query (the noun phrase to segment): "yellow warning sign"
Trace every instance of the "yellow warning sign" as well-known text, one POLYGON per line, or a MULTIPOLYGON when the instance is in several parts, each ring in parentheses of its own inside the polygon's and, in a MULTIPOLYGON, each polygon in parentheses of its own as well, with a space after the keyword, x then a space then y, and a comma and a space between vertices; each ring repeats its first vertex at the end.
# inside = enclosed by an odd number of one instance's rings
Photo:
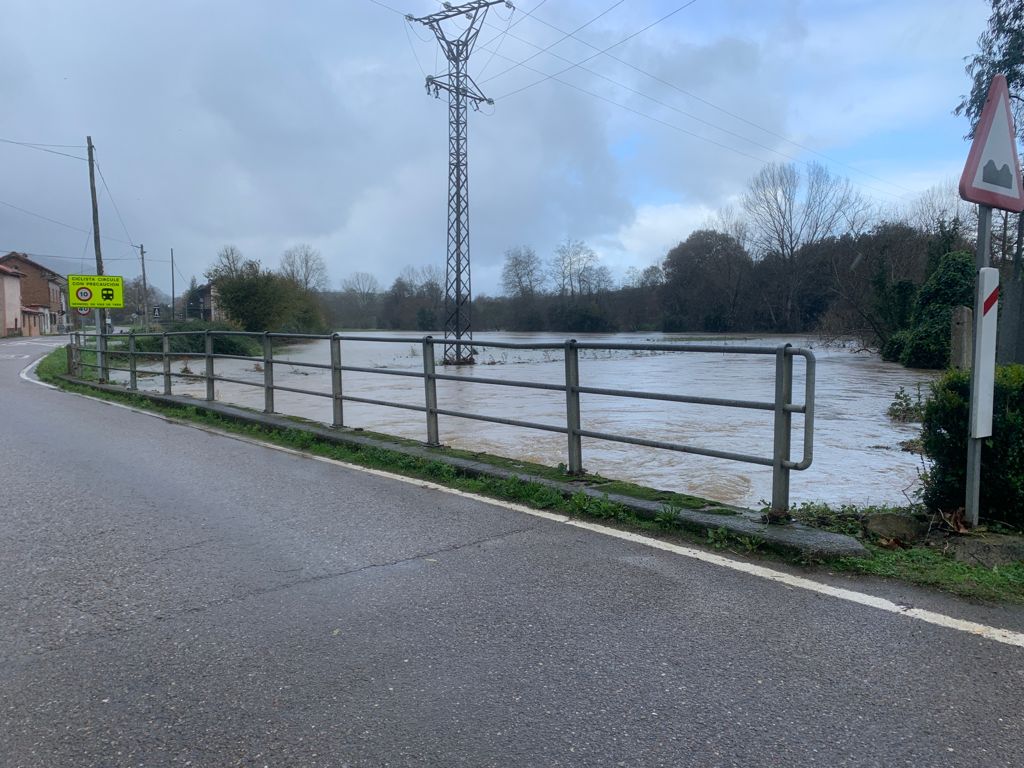
POLYGON ((96 275, 68 275, 68 281, 69 303, 72 308, 124 308, 123 291, 123 280, 122 276, 96 275))

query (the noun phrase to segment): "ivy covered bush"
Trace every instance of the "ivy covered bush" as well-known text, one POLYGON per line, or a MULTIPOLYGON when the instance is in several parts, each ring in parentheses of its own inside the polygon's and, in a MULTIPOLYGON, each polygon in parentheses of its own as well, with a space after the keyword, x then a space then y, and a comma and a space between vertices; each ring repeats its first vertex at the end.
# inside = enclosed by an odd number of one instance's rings
POLYGON ((934 272, 930 275, 918 294, 910 327, 892 335, 883 347, 882 354, 885 359, 900 362, 908 367, 937 369, 944 368, 949 364, 950 350, 951 322, 953 307, 972 305, 975 270, 973 257, 967 251, 954 251, 943 256, 934 272))
MULTIPOLYGON (((980 493, 980 516, 1024 528, 1024 365, 997 366, 994 389, 993 436, 983 441, 980 493)), ((970 373, 966 371, 950 371, 932 385, 932 396, 925 405, 922 436, 924 451, 933 464, 925 479, 924 500, 929 509, 950 512, 964 506, 966 489, 966 464, 970 395, 970 373)))

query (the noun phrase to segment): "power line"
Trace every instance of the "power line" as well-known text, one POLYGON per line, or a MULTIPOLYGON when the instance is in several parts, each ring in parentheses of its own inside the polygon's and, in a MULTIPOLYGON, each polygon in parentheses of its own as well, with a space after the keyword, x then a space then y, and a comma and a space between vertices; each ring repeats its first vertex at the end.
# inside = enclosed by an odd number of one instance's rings
MULTIPOLYGON (((0 200, 0 204, 20 212, 81 233, 91 233, 91 229, 87 229, 75 226, 29 210, 7 202, 0 200)), ((106 236, 103 236, 102 239, 127 245, 133 245, 132 243, 128 243, 119 239, 106 236)))
MULTIPOLYGON (((44 254, 13 248, 4 248, 0 247, 0 251, 18 253, 38 258, 78 261, 83 260, 79 257, 51 254, 44 254)), ((125 257, 126 258, 105 258, 104 261, 136 261, 138 259, 125 257)))
MULTIPOLYGON (((545 47, 540 49, 524 60, 493 76, 482 81, 481 85, 499 77, 523 65, 589 26, 622 4, 626 0, 617 0, 617 1, 593 18, 581 25, 571 32, 564 33, 562 37, 545 47)), ((691 3, 697 1, 691 0, 691 3)))
POLYGON ((79 160, 85 161, 86 158, 48 148, 49 147, 82 148, 78 145, 46 145, 0 138, 0 143, 2 143, 19 146, 26 148, 79 160))
MULTIPOLYGON (((744 135, 723 127, 717 124, 681 109, 670 103, 660 100, 626 84, 588 67, 574 63, 564 71, 579 68, 611 84, 628 91, 638 96, 693 120, 735 137, 741 140, 795 162, 804 162, 797 158, 771 146, 759 142, 744 135)), ((551 55, 563 61, 571 63, 571 60, 556 53, 551 53, 551 55)), ((531 67, 525 67, 531 71, 543 75, 544 73, 531 67)), ((529 43, 521 38, 511 35, 516 39, 529 43)), ((549 77, 557 79, 557 74, 549 77)), ((557 82, 565 83, 561 79, 557 82)))
MULTIPOLYGON (((563 74, 575 68, 580 68, 651 101, 764 149, 796 162, 807 163, 783 152, 765 145, 686 112, 583 66, 587 62, 602 54, 685 95, 690 96, 726 114, 824 159, 832 163, 896 188, 910 192, 914 191, 837 160, 733 113, 687 91, 608 52, 694 4, 697 0, 692 0, 612 45, 602 49, 580 38, 573 38, 598 52, 554 74, 546 74, 495 50, 492 54, 523 67, 544 77, 537 81, 507 94, 500 98, 507 98, 533 86, 552 79, 575 90, 684 134, 755 161, 765 166, 769 161, 689 130, 559 78, 563 74)), ((524 12, 518 23, 528 16, 562 34, 573 36, 562 29, 532 15, 543 1, 534 8, 524 12)), ((488 25, 500 31, 491 41, 504 34, 535 48, 540 46, 495 25, 488 25)), ((898 195, 863 184, 859 184, 864 188, 892 198, 900 199, 898 195)), ((406 15, 380 0, 368 0, 373 3, 399 15, 406 15)), ((564 61, 571 61, 555 53, 550 54, 564 61)), ((490 50, 485 46, 480 47, 485 50, 490 50)))
MULTIPOLYGON (((705 98, 684 89, 674 83, 633 64, 628 61, 608 52, 608 49, 602 50, 588 41, 574 36, 575 40, 604 56, 688 97, 696 100, 728 116, 800 149, 811 153, 833 164, 850 170, 907 192, 914 191, 895 182, 888 181, 856 167, 830 157, 815 149, 727 109, 705 98)), ((559 33, 565 33, 562 29, 534 15, 536 8, 523 12, 523 14, 559 33)), ((531 45, 532 43, 513 35, 514 38, 531 45)), ((590 73, 594 70, 585 69, 590 73)))
MULTIPOLYGON (((500 98, 507 98, 564 73, 606 52, 627 42, 696 3, 698 0, 690 0, 669 13, 613 44, 598 51, 580 62, 560 71, 508 93, 500 98)), ((573 36, 573 32, 567 36, 573 36)))
MULTIPOLYGON (((510 29, 519 25, 529 17, 543 5, 548 1, 546 0, 540 0, 531 10, 524 15, 520 15, 520 18, 507 26, 505 30, 501 31, 496 35, 480 46, 485 49, 494 42, 509 33, 510 29)), ((513 9, 513 13, 510 17, 510 22, 515 13, 515 9, 513 9)), ((487 25, 497 28, 496 26, 487 22, 487 25)))
POLYGON ((422 75, 426 78, 427 74, 421 63, 412 42, 410 30, 411 24, 407 19, 404 27, 406 36, 409 46, 417 65, 420 70, 422 75))
POLYGON ((117 205, 110 191, 101 168, 98 161, 94 161, 104 188, 119 220, 128 240, 129 244, 135 247, 135 245, 126 227, 117 205))
MULTIPOLYGON (((743 151, 739 149, 694 132, 682 127, 587 89, 553 75, 551 79, 562 84, 606 103, 623 109, 633 114, 647 119, 681 133, 755 161, 762 165, 766 165, 769 161, 743 151)), ((898 199, 895 194, 858 182, 859 187, 873 191, 879 194, 898 199)), ((805 165, 809 165, 808 161, 793 158, 777 150, 767 148, 771 151, 805 165)), ((527 65, 527 69, 540 73, 527 65)))
POLYGON ((497 46, 491 54, 490 58, 486 61, 484 65, 480 70, 480 76, 489 68, 506 37, 508 32, 511 28, 513 26, 512 21, 515 15, 515 9, 514 6, 509 16, 504 32, 497 37, 488 42, 488 44, 497 38, 497 46))

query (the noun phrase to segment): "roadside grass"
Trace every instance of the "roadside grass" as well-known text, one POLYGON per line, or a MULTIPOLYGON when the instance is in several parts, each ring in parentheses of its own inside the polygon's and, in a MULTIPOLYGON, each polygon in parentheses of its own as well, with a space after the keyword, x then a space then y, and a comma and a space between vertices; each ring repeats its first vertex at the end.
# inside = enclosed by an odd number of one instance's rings
POLYGON ((1024 563, 1020 562, 992 568, 962 563, 936 549, 920 546, 907 549, 889 550, 868 542, 864 542, 874 556, 870 558, 843 558, 832 561, 828 564, 831 569, 844 572, 893 579, 934 588, 980 601, 1024 603, 1024 563))
MULTIPOLYGON (((318 456, 433 482, 464 491, 569 516, 596 520, 611 526, 685 544, 696 544, 745 556, 757 556, 806 567, 823 567, 835 572, 888 578, 933 588, 974 600, 1024 604, 1024 562, 992 569, 955 561, 951 556, 932 548, 888 549, 880 546, 863 530, 864 517, 877 511, 919 511, 912 508, 843 506, 835 508, 822 504, 806 504, 792 509, 794 519, 809 526, 857 537, 873 555, 868 558, 840 558, 810 561, 773 551, 758 536, 739 536, 723 528, 708 530, 693 527, 675 514, 680 509, 701 509, 705 514, 734 515, 737 511, 699 497, 663 491, 588 474, 587 485, 604 493, 600 497, 581 492, 567 495, 547 485, 520 478, 504 478, 469 474, 443 460, 449 455, 544 479, 570 481, 563 469, 462 450, 439 449, 437 458, 416 457, 385 448, 329 442, 299 427, 303 424, 322 427, 318 422, 294 417, 297 429, 282 429, 242 423, 203 410, 201 406, 178 406, 155 402, 130 392, 110 392, 66 380, 66 355, 61 348, 44 358, 37 368, 39 378, 64 390, 129 405, 187 422, 191 422, 318 456), (608 498, 608 493, 664 503, 661 511, 650 519, 608 498)), ((399 446, 423 447, 420 442, 362 430, 357 433, 399 446)))

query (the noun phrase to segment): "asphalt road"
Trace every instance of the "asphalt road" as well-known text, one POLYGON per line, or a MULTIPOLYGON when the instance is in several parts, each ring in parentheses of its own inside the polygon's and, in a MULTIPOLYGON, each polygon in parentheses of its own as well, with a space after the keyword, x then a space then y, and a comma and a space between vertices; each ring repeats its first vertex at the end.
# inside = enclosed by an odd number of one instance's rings
MULTIPOLYGON (((477 501, 269 449, 25 382, 17 373, 44 347, 0 340, 0 714, 0 767, 279 766, 1024 766, 1023 649, 477 501)), ((1020 611, 969 605, 938 596, 922 596, 931 609, 980 621, 1020 623, 1020 611)))

